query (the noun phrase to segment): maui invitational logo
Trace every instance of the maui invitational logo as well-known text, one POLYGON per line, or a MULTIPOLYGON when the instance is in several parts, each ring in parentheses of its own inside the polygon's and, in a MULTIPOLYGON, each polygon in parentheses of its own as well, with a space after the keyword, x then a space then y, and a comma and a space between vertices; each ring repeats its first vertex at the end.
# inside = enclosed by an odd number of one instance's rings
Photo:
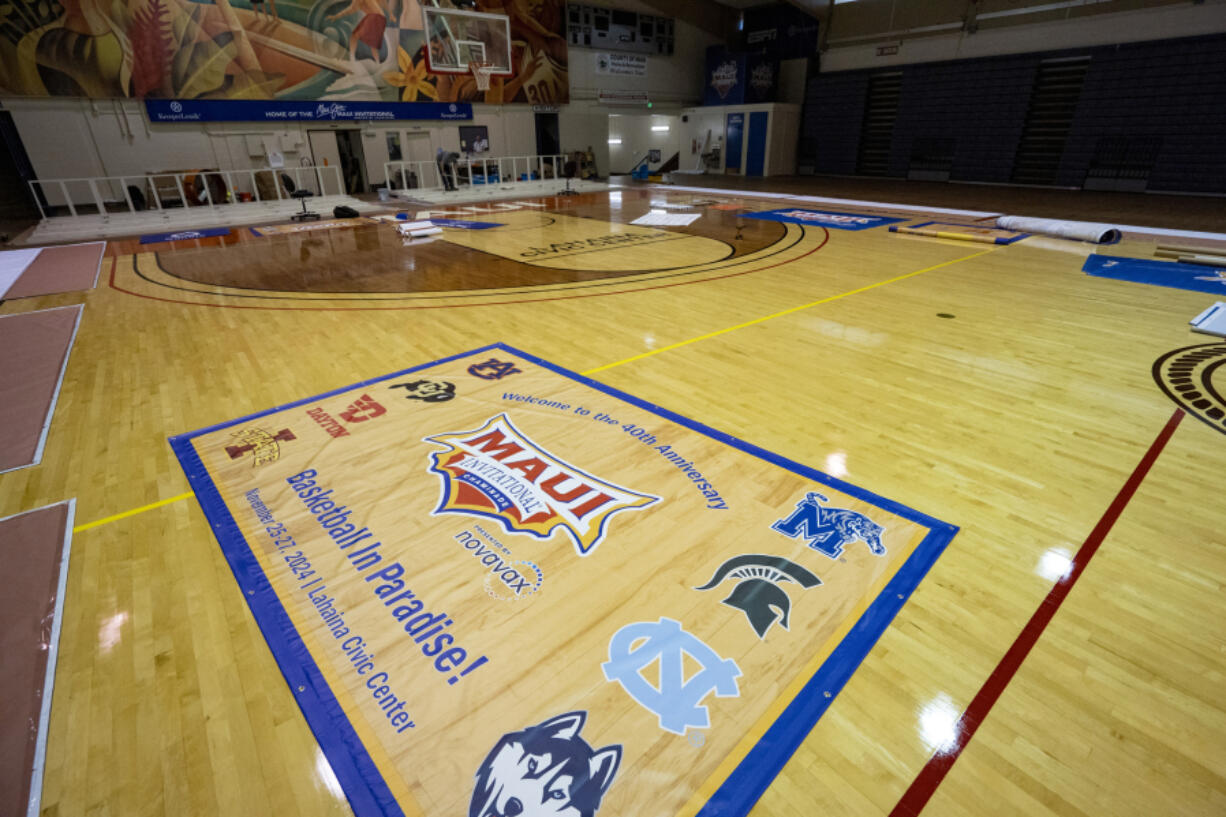
POLYGON ((642 509, 658 501, 659 497, 630 490, 598 478, 557 457, 530 440, 512 424, 507 414, 498 414, 476 430, 446 433, 427 437, 424 441, 444 446, 448 450, 432 454, 431 470, 443 479, 440 505, 434 513, 460 513, 497 519, 508 532, 529 534, 540 539, 549 539, 559 527, 571 536, 578 556, 588 556, 604 538, 610 517, 619 512, 642 509))
POLYGON ((715 89, 721 99, 726 98, 731 89, 737 84, 737 63, 733 61, 724 61, 711 72, 711 87, 715 89))

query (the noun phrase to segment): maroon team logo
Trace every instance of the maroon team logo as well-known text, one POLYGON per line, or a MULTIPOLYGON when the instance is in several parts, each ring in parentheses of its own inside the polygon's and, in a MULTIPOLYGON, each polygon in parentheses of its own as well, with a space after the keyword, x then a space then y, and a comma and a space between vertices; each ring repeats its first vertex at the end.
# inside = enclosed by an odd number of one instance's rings
POLYGON ((239 459, 248 453, 253 453, 253 467, 276 461, 280 453, 280 443, 295 440, 295 436, 289 428, 282 429, 274 434, 259 428, 250 428, 234 432, 232 436, 237 439, 238 444, 226 446, 226 450, 231 459, 239 459))

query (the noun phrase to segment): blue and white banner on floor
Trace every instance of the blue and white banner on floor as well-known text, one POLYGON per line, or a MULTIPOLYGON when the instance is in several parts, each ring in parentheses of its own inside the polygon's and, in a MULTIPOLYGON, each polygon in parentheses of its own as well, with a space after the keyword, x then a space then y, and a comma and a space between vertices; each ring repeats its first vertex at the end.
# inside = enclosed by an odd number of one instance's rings
POLYGON ((481 230, 504 226, 504 224, 500 223, 467 220, 447 218, 433 217, 429 220, 436 226, 464 229, 481 230))
POLYGON ((142 235, 139 243, 144 244, 221 236, 230 234, 230 228, 224 227, 208 228, 197 230, 186 230, 175 232, 142 235))
POLYGON ((833 228, 843 230, 857 231, 904 221, 909 219, 859 214, 791 208, 758 212, 743 213, 745 217, 772 221, 833 228))
POLYGON ((1115 257, 1093 254, 1086 259, 1083 269, 1088 275, 1145 284, 1203 292, 1220 295, 1226 294, 1226 269, 1203 265, 1145 259, 1115 257))

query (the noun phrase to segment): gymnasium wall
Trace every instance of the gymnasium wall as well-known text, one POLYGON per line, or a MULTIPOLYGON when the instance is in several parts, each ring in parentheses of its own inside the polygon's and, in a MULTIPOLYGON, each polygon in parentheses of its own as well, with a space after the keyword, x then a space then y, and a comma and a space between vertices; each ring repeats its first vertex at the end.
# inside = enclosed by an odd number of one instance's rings
POLYGON ((1142 190, 1226 193, 1226 154, 1221 147, 1226 124, 1226 35, 1217 35, 888 67, 879 70, 824 71, 812 79, 807 89, 799 149, 801 173, 855 174, 866 171, 861 146, 867 144, 866 109, 871 81, 898 75, 899 100, 888 142, 888 160, 876 175, 921 178, 934 167, 933 154, 940 154, 951 181, 1020 182, 1018 160, 1039 72, 1053 60, 1089 58, 1056 170, 1046 184, 1081 187, 1088 178, 1095 179, 1109 163, 1133 165, 1142 190))
POLYGON ((972 5, 963 0, 926 0, 922 3, 900 0, 861 0, 837 5, 826 22, 822 60, 822 71, 841 71, 963 59, 1146 40, 1179 38, 1226 31, 1226 0, 979 0, 972 5))
POLYGON ((609 144, 611 174, 628 174, 650 150, 656 149, 660 151, 660 162, 649 162, 649 168, 654 171, 680 151, 680 117, 676 115, 617 114, 610 117, 608 139, 621 139, 621 144, 609 144))

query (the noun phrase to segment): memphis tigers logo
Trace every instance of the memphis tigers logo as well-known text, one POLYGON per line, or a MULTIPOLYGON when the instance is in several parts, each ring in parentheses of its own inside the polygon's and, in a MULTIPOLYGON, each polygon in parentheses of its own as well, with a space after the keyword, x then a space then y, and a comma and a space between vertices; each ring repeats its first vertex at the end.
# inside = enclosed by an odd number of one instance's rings
POLYGON ((884 528, 863 514, 851 510, 825 507, 820 503, 828 501, 826 497, 816 492, 808 492, 803 500, 797 503, 795 511, 790 515, 773 523, 772 529, 792 538, 805 538, 809 547, 834 560, 842 555, 845 546, 858 540, 863 541, 874 555, 883 556, 888 552, 880 540, 884 528))
POLYGON ((479 430, 446 433, 424 438, 428 442, 444 446, 448 450, 434 453, 430 470, 443 478, 440 506, 433 513, 458 513, 496 518, 508 532, 529 534, 547 540, 560 528, 572 538, 577 555, 587 556, 601 543, 612 515, 624 511, 639 510, 660 501, 658 496, 641 493, 600 479, 551 454, 519 431, 504 413, 489 419, 479 430))
POLYGON ((469 817, 543 817, 548 814, 569 817, 594 817, 616 774, 622 757, 622 746, 613 744, 595 751, 580 735, 588 713, 577 711, 557 716, 523 730, 505 734, 489 753, 479 769, 468 813, 469 817))

